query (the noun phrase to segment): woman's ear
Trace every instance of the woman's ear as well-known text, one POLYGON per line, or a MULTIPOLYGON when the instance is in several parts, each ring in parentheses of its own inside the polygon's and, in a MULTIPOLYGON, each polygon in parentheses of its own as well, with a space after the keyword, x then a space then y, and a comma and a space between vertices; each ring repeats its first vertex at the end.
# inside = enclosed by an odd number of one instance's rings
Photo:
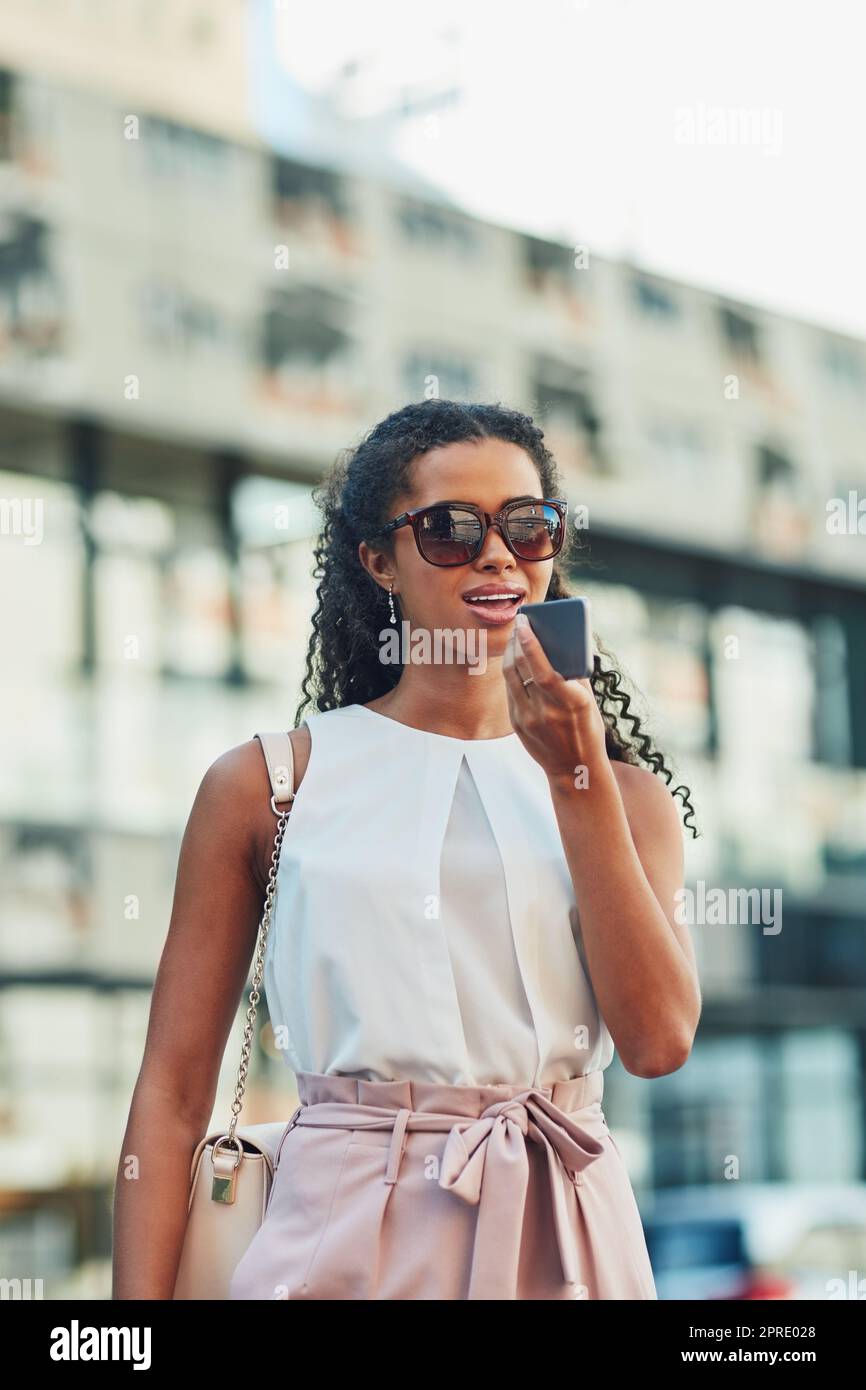
POLYGON ((383 551, 378 550, 363 541, 359 543, 358 552, 359 558, 362 565, 376 582, 387 591, 389 584, 393 583, 396 579, 391 558, 383 551))

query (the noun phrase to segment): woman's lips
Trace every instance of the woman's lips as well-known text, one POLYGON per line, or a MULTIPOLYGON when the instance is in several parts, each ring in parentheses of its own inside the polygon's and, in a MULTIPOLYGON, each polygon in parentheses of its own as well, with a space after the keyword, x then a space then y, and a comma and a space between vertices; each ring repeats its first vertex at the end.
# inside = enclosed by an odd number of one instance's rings
POLYGON ((463 603, 479 616, 480 621, 491 626, 501 625, 513 620, 524 600, 520 598, 516 598, 511 601, 498 601, 484 600, 473 602, 464 598, 463 603))

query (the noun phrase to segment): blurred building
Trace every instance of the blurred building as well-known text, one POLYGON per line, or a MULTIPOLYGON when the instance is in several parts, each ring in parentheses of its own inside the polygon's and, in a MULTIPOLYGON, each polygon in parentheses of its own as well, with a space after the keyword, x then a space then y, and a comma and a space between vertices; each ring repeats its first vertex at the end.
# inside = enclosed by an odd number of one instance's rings
MULTIPOLYGON (((253 131, 233 88, 237 50, 204 11, 236 24, 241 6, 177 5, 177 70, 157 82, 152 61, 135 62, 132 23, 149 42, 142 6, 99 6, 122 64, 57 27, 34 37, 25 6, 10 4, 0 56, 0 564, 4 645, 0 779, 0 1266, 42 1270, 50 1292, 106 1292, 111 1184, 141 1053, 154 973, 168 922, 180 837, 199 780, 214 757, 262 727, 293 724, 313 602, 311 488, 336 454, 391 408, 426 395, 504 401, 536 414, 561 465, 573 510, 585 506, 591 566, 573 579, 593 599, 595 628, 649 701, 651 731, 692 793, 701 839, 685 835, 688 884, 784 892, 783 927, 695 925, 705 1000, 699 1039, 685 1069, 648 1084, 612 1065, 605 1107, 640 1188, 720 1179, 730 1153, 749 1179, 833 1181, 864 1177, 864 1044, 866 1023, 866 344, 628 266, 471 219, 395 171, 359 172, 271 150, 253 131), (195 65, 183 44, 199 45, 207 80, 183 82, 195 65)), ((291 1112, 289 1081, 266 1025, 242 1116, 247 1123, 291 1112)), ((227 1048, 215 1124, 227 1118, 241 1042, 240 1019, 227 1048)))

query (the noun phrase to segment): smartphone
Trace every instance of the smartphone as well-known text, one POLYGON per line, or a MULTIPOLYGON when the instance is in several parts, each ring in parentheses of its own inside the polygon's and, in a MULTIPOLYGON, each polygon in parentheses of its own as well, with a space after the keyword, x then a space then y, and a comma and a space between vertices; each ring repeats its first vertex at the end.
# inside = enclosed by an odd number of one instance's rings
POLYGON ((525 614, 550 663, 565 679, 588 678, 593 668, 589 606, 589 599, 577 597, 523 605, 517 610, 525 614))

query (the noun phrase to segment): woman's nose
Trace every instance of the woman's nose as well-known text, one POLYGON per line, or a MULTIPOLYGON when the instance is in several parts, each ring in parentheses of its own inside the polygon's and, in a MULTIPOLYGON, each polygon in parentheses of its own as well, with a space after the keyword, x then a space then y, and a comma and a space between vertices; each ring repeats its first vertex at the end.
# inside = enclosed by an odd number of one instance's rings
POLYGON ((505 541, 500 522, 494 521, 489 526, 478 558, 490 558, 491 547, 494 555, 500 550, 510 557, 511 553, 505 541), (491 539, 495 534, 495 542, 491 539))

